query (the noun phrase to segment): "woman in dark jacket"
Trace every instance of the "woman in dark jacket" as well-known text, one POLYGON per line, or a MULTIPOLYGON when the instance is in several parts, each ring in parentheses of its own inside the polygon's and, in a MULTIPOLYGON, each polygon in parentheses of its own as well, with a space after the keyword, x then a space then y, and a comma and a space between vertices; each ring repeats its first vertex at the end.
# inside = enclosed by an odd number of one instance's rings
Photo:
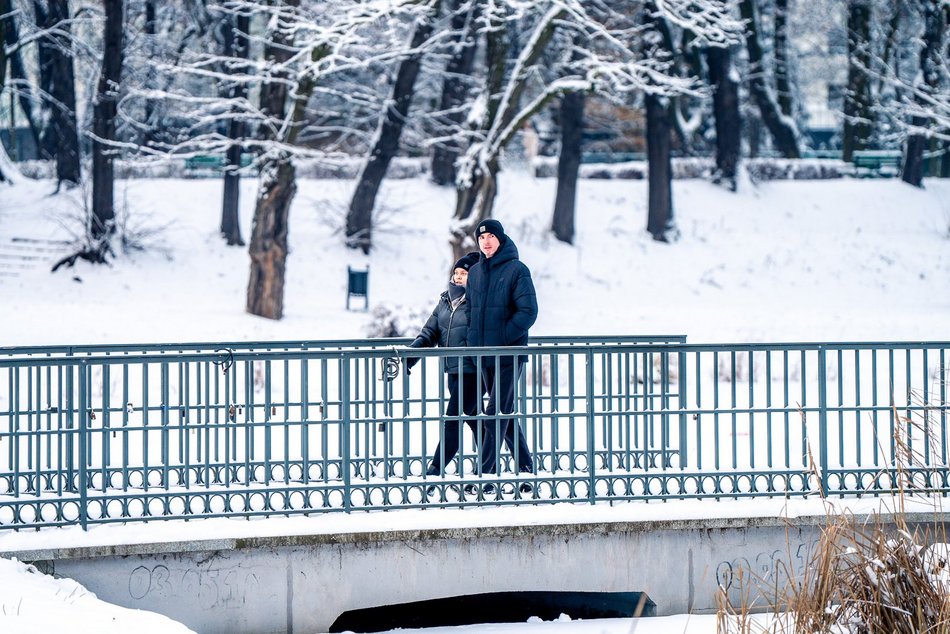
MULTIPOLYGON (((474 365, 470 358, 461 358, 454 356, 444 357, 444 370, 446 374, 449 399, 446 408, 441 437, 427 469, 427 475, 443 475, 445 467, 457 454, 461 441, 459 416, 461 400, 461 410, 465 415, 472 416, 477 414, 480 395, 479 384, 474 365)), ((464 304, 466 300, 465 291, 469 269, 478 259, 478 253, 471 253, 457 260, 454 266, 452 278, 446 291, 441 294, 438 304, 414 341, 409 346, 414 348, 442 346, 447 347, 465 347, 467 343, 468 322, 464 304)), ((465 421, 475 434, 477 428, 474 421, 465 421)), ((418 358, 408 360, 409 369, 417 362, 418 358)))

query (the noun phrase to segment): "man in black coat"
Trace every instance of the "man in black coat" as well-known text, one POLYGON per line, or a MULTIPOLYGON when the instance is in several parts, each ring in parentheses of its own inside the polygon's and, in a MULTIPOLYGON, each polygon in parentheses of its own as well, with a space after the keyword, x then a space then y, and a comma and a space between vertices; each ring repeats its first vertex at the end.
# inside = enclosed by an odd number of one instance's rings
MULTIPOLYGON (((475 233, 481 255, 479 261, 470 269, 467 288, 468 324, 468 346, 522 346, 527 344, 529 328, 535 323, 538 313, 536 294, 528 267, 520 261, 515 243, 505 233, 502 224, 493 218, 480 222, 475 233)), ((521 425, 509 417, 484 421, 481 448, 482 473, 497 473, 499 469, 498 453, 502 437, 515 459, 516 472, 533 472, 533 460, 521 425)), ((485 415, 513 413, 515 391, 526 356, 481 356, 482 389, 490 396, 485 415)), ((522 492, 531 491, 526 482, 522 487, 522 492)))

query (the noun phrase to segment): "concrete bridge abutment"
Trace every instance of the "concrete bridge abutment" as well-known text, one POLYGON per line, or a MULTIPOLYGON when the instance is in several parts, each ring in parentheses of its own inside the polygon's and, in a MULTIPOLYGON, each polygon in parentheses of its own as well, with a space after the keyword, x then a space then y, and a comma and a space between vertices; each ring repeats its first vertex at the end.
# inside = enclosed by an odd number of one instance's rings
MULTIPOLYGON (((508 591, 646 592, 656 604, 658 615, 715 612, 717 588, 726 586, 734 603, 743 600, 738 575, 772 581, 778 563, 797 573, 804 569, 828 519, 822 515, 791 518, 769 517, 587 522, 298 534, 142 543, 114 546, 89 546, 8 550, 0 555, 36 563, 41 569, 77 580, 103 600, 126 607, 160 612, 203 634, 326 633, 335 619, 346 610, 450 596, 508 591)), ((919 513, 905 517, 910 525, 934 526, 934 514, 919 513)), ((893 527, 892 516, 856 516, 857 523, 873 519, 893 527)), ((386 523, 388 514, 366 514, 364 524, 386 523)), ((589 508, 577 506, 579 518, 589 508)))

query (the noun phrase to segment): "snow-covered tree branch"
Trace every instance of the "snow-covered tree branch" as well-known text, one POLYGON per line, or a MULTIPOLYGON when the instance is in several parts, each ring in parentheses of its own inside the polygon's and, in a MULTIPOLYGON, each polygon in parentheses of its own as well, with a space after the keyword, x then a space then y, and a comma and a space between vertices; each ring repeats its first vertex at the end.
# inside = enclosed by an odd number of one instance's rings
MULTIPOLYGON (((550 100, 565 93, 580 91, 616 96, 648 93, 660 96, 683 94, 701 95, 704 90, 696 78, 677 76, 668 58, 645 55, 639 43, 648 30, 636 17, 650 8, 647 2, 582 2, 578 0, 549 0, 528 5, 521 2, 490 2, 483 16, 482 31, 489 40, 509 25, 518 24, 518 51, 510 68, 502 61, 493 67, 490 53, 484 88, 471 104, 468 128, 459 134, 470 143, 459 163, 456 210, 451 230, 453 247, 457 255, 472 249, 471 234, 477 223, 491 214, 496 193, 500 154, 517 131, 550 100), (569 66, 554 81, 542 82, 535 68, 557 29, 569 32, 577 44, 569 66), (522 95, 529 95, 523 104, 522 95)), ((682 28, 691 30, 699 41, 718 46, 741 41, 742 23, 732 17, 728 2, 715 0, 699 3, 682 0, 669 0, 655 4, 656 13, 665 16, 682 28)))

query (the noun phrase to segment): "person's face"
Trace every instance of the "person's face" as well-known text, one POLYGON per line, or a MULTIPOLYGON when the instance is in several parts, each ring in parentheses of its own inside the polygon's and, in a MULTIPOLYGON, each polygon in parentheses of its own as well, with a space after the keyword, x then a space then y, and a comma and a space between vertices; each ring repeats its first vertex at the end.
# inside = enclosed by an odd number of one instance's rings
POLYGON ((465 286, 467 282, 468 275, 468 271, 462 268, 455 268, 453 273, 452 280, 456 285, 465 286))
POLYGON ((494 234, 485 232, 478 237, 479 250, 488 258, 491 258, 497 251, 500 245, 498 238, 494 234))

